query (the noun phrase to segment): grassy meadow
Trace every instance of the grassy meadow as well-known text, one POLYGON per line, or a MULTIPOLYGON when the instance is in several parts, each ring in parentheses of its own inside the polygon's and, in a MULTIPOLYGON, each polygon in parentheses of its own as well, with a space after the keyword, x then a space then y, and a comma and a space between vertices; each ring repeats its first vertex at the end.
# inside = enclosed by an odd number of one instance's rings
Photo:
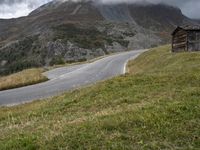
POLYGON ((23 71, 22 71, 14 74, 3 77, 0 77, 0 91, 2 90, 13 89, 11 88, 16 88, 20 87, 34 84, 38 83, 49 80, 44 76, 42 75, 43 69, 28 69, 23 71))
POLYGON ((66 149, 92 149, 96 150, 111 149, 121 150, 130 149, 181 149, 194 150, 200 148, 200 53, 170 53, 170 46, 161 46, 144 53, 135 60, 129 62, 128 67, 129 72, 125 75, 118 77, 84 88, 72 91, 65 94, 42 101, 38 101, 28 104, 11 107, 4 107, 0 108, 0 149, 32 150, 39 149, 43 150, 66 149))

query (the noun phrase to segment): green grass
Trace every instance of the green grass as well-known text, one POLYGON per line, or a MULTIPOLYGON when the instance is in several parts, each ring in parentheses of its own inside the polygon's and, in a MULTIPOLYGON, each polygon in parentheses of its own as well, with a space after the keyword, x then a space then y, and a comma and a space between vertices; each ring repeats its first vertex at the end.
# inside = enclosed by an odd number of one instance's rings
POLYGON ((42 75, 43 69, 29 69, 22 71, 14 74, 2 77, 0 77, 0 91, 3 90, 5 90, 15 88, 21 87, 34 84, 46 81, 49 80, 44 76, 42 75))
POLYGON ((96 84, 90 87, 69 92, 61 96, 56 97, 43 101, 39 101, 10 108, 2 107, 0 110, 0 149, 42 149, 96 149, 156 149, 200 149, 200 59, 200 53, 170 53, 170 46, 164 46, 149 51, 143 54, 135 60, 129 63, 129 74, 96 84))

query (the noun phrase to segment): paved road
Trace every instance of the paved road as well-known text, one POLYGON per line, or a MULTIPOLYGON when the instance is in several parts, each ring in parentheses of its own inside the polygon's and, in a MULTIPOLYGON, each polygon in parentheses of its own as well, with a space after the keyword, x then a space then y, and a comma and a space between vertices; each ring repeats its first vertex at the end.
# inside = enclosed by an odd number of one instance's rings
POLYGON ((79 65, 68 67, 64 67, 60 68, 44 73, 50 80, 46 82, 30 86, 15 89, 3 91, 0 92, 0 105, 14 105, 32 101, 35 100, 46 98, 60 94, 68 90, 74 89, 79 87, 82 86, 90 84, 116 76, 125 73, 125 68, 126 64, 129 59, 133 59, 140 55, 145 50, 139 50, 137 51, 133 51, 120 53, 110 56, 104 58, 91 63, 79 65))

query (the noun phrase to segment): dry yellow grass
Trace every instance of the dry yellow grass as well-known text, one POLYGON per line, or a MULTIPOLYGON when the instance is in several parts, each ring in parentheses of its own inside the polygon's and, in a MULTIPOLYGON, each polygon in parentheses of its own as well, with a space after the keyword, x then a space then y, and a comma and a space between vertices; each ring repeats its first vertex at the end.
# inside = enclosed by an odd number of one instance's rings
POLYGON ((43 69, 27 69, 29 70, 25 70, 8 76, 2 77, 0 77, 0 90, 4 90, 9 89, 20 87, 34 84, 48 80, 45 76, 42 75, 43 69))

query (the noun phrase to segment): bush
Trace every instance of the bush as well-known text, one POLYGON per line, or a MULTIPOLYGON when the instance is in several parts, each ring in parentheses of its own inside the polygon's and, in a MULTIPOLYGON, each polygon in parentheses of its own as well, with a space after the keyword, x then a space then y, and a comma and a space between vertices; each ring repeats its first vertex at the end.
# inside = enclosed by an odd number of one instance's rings
POLYGON ((51 60, 50 65, 56 65, 65 64, 65 63, 64 59, 60 56, 56 56, 58 57, 55 57, 51 60))

